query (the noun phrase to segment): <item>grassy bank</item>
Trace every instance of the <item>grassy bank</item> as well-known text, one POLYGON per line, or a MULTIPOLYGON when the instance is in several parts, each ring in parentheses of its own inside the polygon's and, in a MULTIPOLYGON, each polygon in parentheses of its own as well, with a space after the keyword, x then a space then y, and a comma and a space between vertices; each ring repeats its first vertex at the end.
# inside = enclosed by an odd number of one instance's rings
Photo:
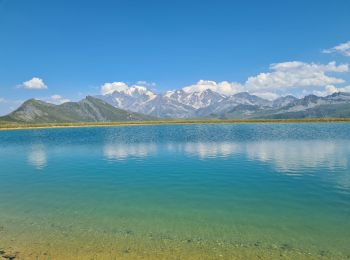
POLYGON ((88 127, 95 127, 118 126, 126 126, 149 125, 155 125, 178 124, 228 124, 251 123, 308 123, 331 122, 350 122, 350 118, 309 118, 305 119, 248 119, 226 120, 172 120, 152 121, 112 122, 86 122, 64 123, 37 123, 39 124, 32 123, 28 124, 22 123, 0 122, 0 130, 30 129, 51 128, 88 127))

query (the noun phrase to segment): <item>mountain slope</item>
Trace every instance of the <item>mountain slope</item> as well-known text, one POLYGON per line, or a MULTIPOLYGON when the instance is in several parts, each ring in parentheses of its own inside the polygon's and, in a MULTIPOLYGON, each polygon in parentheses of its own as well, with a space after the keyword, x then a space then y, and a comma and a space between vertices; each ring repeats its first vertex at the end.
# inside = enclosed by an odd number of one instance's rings
POLYGON ((197 110, 195 114, 199 117, 207 117, 211 115, 220 115, 229 114, 233 112, 238 114, 237 117, 239 118, 243 118, 245 117, 244 113, 240 115, 240 111, 245 112, 248 107, 249 114, 261 108, 268 107, 272 105, 270 101, 261 98, 250 94, 246 92, 242 92, 231 96, 228 96, 218 102, 214 103, 211 105, 197 110))
POLYGON ((222 95, 209 89, 199 92, 187 92, 183 90, 171 91, 166 92, 164 96, 168 97, 170 99, 175 100, 180 103, 193 108, 194 109, 198 109, 210 106, 211 105, 219 102, 225 99, 225 96, 222 95))
POLYGON ((271 106, 272 102, 250 94, 245 92, 236 94, 231 96, 226 96, 208 89, 196 92, 188 92, 183 90, 169 91, 164 94, 156 94, 144 87, 131 87, 133 88, 117 90, 110 94, 95 96, 98 98, 118 108, 149 115, 166 118, 190 118, 207 116, 211 114, 223 114, 232 109, 238 105, 251 105, 260 107, 263 106, 271 106))
POLYGON ((37 123, 91 122, 136 121, 155 120, 160 117, 168 119, 245 119, 250 118, 269 119, 274 118, 278 119, 289 118, 320 118, 329 117, 350 118, 350 93, 337 93, 324 97, 309 95, 299 99, 292 96, 281 97, 273 101, 269 101, 254 95, 244 92, 228 96, 221 95, 211 90, 207 90, 199 92, 169 91, 164 94, 155 94, 143 87, 137 87, 121 91, 117 91, 107 95, 94 97, 89 96, 78 102, 69 102, 59 105, 55 105, 38 100, 31 99, 23 103, 21 107, 5 117, 0 117, 0 122, 37 123))
POLYGON ((223 118, 227 119, 250 118, 272 118, 295 117, 295 118, 312 116, 329 117, 339 116, 340 117, 350 117, 345 106, 336 106, 332 109, 333 105, 345 104, 350 103, 350 93, 335 93, 325 97, 321 97, 314 95, 309 95, 299 99, 291 95, 279 98, 273 101, 267 100, 247 92, 243 92, 231 95, 223 95, 208 89, 195 92, 191 92, 183 90, 169 91, 163 94, 157 94, 149 90, 145 87, 130 87, 132 88, 118 90, 106 95, 96 96, 115 107, 153 116, 165 118, 177 118, 182 119, 199 118, 223 118), (342 108, 343 112, 338 111, 342 108))
POLYGON ((350 94, 340 92, 324 97, 319 97, 311 94, 300 99, 290 96, 279 98, 272 102, 272 105, 268 106, 262 106, 256 103, 257 104, 233 104, 233 101, 226 106, 218 106, 219 112, 217 113, 213 113, 205 115, 205 118, 232 119, 254 118, 265 119, 275 119, 322 118, 329 117, 346 118, 350 118, 350 94))
POLYGON ((306 110, 292 111, 281 111, 268 114, 266 110, 262 112, 261 115, 255 114, 254 118, 274 119, 278 119, 313 118, 350 118, 350 103, 342 103, 338 104, 324 104, 305 109, 306 110))
POLYGON ((175 99, 165 95, 156 94, 149 90, 144 87, 133 87, 126 90, 119 90, 109 94, 96 96, 95 97, 104 101, 117 108, 123 109, 152 116, 167 118, 184 118, 191 117, 193 114, 195 109, 189 105, 182 103, 175 99))
POLYGON ((55 105, 38 100, 31 99, 23 103, 18 109, 6 116, 1 118, 1 121, 27 123, 46 123, 77 122, 100 122, 123 121, 136 121, 153 120, 156 118, 148 116, 123 110, 116 108, 109 104, 99 99, 89 96, 78 102, 69 102, 59 105, 55 105))

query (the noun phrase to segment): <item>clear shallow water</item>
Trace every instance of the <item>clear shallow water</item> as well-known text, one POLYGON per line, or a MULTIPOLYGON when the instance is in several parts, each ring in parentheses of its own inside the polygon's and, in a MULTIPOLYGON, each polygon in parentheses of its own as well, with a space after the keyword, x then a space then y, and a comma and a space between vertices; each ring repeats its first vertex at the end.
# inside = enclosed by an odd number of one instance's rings
POLYGON ((26 130, 0 132, 0 248, 19 252, 18 256, 27 259, 41 257, 45 259, 74 259, 95 256, 99 259, 114 259, 113 256, 171 259, 205 259, 224 258, 229 259, 260 258, 321 259, 350 259, 350 123, 325 124, 248 124, 226 125, 176 125, 26 130))

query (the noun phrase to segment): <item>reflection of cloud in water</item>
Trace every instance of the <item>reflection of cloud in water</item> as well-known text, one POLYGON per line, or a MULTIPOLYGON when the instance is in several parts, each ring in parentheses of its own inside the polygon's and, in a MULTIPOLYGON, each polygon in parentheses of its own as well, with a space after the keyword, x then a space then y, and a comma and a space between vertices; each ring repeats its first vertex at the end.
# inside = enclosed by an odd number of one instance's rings
POLYGON ((143 143, 137 143, 135 144, 106 144, 104 147, 104 154, 106 158, 111 159, 123 160, 127 158, 128 157, 145 157, 151 154, 155 153, 157 148, 155 144, 143 143))
POLYGON ((186 153, 191 155, 198 156, 201 158, 205 158, 226 157, 236 153, 239 153, 240 148, 241 148, 239 144, 235 143, 231 143, 225 142, 221 143, 215 142, 211 142, 213 143, 186 143, 183 145, 183 149, 186 153))
POLYGON ((350 150, 350 141, 332 141, 312 140, 310 141, 268 141, 245 143, 187 143, 182 145, 182 150, 186 153, 192 156, 197 156, 203 159, 208 158, 235 156, 239 154, 244 155, 250 160, 259 161, 270 164, 279 172, 287 174, 302 174, 322 168, 328 169, 331 174, 337 169, 342 170, 333 175, 328 175, 336 184, 338 188, 347 192, 350 188, 350 173, 344 170, 348 169, 350 150))
POLYGON ((349 144, 339 143, 328 141, 264 141, 266 142, 248 143, 245 150, 248 157, 253 160, 259 160, 265 162, 270 162, 280 171, 296 171, 310 168, 325 167, 330 169, 334 169, 338 167, 344 168, 347 167, 347 155, 350 151, 349 144))
MULTIPOLYGON (((240 154, 251 160, 255 160, 272 164, 278 171, 285 172, 292 172, 321 167, 332 169, 348 167, 348 160, 350 152, 350 141, 344 141, 310 140, 308 141, 290 140, 285 141, 277 141, 245 142, 207 142, 169 143, 161 147, 169 152, 177 152, 184 153, 191 156, 197 156, 202 159, 234 156, 240 154)), ((106 144, 104 148, 104 155, 109 159, 116 159, 120 160, 129 157, 145 157, 156 153, 159 146, 155 143, 146 143, 120 144, 106 144)))
POLYGON ((163 150, 169 153, 182 153, 202 159, 219 158, 230 157, 240 155, 240 158, 245 158, 252 161, 258 161, 269 164, 279 172, 287 174, 298 174, 309 173, 322 168, 328 169, 330 173, 336 172, 337 169, 342 170, 335 175, 329 175, 337 184, 341 188, 350 189, 350 175, 343 171, 348 168, 350 151, 350 141, 344 140, 329 141, 325 140, 311 140, 307 141, 291 140, 281 141, 239 142, 208 142, 168 143, 160 146, 154 143, 126 144, 107 144, 104 148, 104 155, 109 159, 123 160, 129 157, 145 157, 157 153, 157 149, 163 150))
POLYGON ((348 155, 350 152, 350 142, 337 142, 313 140, 311 141, 268 141, 244 143, 232 143, 228 142, 218 143, 185 143, 182 148, 185 153, 203 158, 218 157, 226 157, 238 154, 244 154, 250 159, 270 163, 279 171, 300 171, 307 168, 326 167, 330 169, 333 169, 337 167, 346 168, 348 163, 348 155))
POLYGON ((28 162, 33 166, 38 169, 43 169, 47 164, 47 157, 45 149, 43 145, 41 145, 37 144, 39 145, 34 145, 29 149, 28 154, 28 162))

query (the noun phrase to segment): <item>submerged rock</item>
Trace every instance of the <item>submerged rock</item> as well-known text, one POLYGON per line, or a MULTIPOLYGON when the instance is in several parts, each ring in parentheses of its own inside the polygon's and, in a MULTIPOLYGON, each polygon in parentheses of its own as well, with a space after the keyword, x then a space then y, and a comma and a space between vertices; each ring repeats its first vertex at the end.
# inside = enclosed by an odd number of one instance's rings
POLYGON ((285 243, 283 244, 282 244, 280 248, 283 250, 291 250, 294 248, 289 244, 285 243))
POLYGON ((123 250, 123 253, 127 254, 131 252, 131 249, 129 248, 127 248, 123 250))
POLYGON ((12 254, 5 254, 1 256, 6 259, 12 260, 16 258, 16 255, 12 254))

